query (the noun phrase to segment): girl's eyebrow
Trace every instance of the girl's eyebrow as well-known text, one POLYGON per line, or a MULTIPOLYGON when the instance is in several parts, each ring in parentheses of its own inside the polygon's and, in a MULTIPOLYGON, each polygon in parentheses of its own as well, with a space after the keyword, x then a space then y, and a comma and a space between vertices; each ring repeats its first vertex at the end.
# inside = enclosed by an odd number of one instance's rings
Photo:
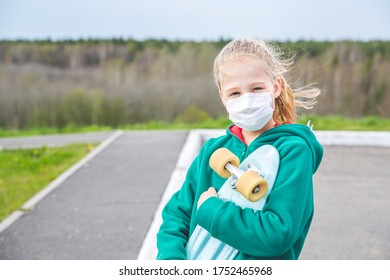
MULTIPOLYGON (((265 82, 260 81, 256 82, 249 84, 249 87, 260 86, 265 86, 268 84, 265 82)), ((225 90, 227 92, 235 91, 239 91, 242 89, 239 87, 232 87, 225 90)))
POLYGON ((226 92, 237 91, 238 91, 241 89, 237 87, 233 87, 228 89, 227 88, 226 92))
POLYGON ((259 85, 264 86, 266 86, 266 83, 264 82, 257 82, 250 84, 251 87, 259 85))

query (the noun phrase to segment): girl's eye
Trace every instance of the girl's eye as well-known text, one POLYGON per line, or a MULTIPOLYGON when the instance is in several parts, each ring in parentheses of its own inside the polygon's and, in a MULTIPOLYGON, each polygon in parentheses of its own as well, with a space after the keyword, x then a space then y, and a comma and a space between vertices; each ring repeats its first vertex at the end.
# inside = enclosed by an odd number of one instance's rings
POLYGON ((231 96, 236 96, 241 94, 238 92, 234 92, 229 95, 231 96))
POLYGON ((254 92, 263 90, 263 88, 261 87, 257 87, 253 88, 253 90, 254 92))

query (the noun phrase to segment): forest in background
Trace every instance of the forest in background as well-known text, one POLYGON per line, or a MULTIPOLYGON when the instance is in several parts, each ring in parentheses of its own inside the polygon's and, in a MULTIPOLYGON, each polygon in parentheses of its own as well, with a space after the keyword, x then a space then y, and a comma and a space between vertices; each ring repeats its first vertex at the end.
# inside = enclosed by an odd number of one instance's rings
MULTIPOLYGON (((51 127, 62 128, 69 125, 84 126, 92 125, 116 127, 122 125, 159 120, 169 122, 178 121, 187 123, 200 122, 221 117, 226 115, 212 77, 213 60, 219 51, 229 41, 201 42, 154 40, 139 41, 135 40, 112 39, 110 40, 36 41, 0 41, 0 128, 11 129, 22 129, 42 127, 51 127)), ((272 42, 289 56, 295 56, 295 65, 287 78, 294 88, 314 83, 323 91, 314 109, 307 113, 322 115, 338 115, 354 118, 367 116, 390 117, 390 88, 388 76, 390 72, 390 41, 353 42, 349 41, 328 42, 299 41, 295 42, 272 42)))

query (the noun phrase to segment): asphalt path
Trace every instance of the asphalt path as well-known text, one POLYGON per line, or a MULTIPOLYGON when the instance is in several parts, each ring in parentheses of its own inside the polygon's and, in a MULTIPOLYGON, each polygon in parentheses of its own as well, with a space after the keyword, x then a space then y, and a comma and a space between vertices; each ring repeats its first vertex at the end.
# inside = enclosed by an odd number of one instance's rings
POLYGON ((0 137, 0 149, 19 149, 34 148, 44 146, 50 147, 57 146, 62 146, 70 144, 79 143, 91 143, 100 142, 104 140, 114 132, 108 131, 102 132, 74 133, 55 135, 27 136, 28 137, 0 137))
POLYGON ((368 147, 325 146, 323 162, 314 178, 315 208, 315 215, 301 257, 303 259, 310 259, 361 260, 390 259, 390 171, 389 167, 390 161, 390 148, 368 147))
MULTIPOLYGON (((136 259, 140 248, 186 137, 187 132, 126 132, 44 199, 30 212, 24 215, 0 235, 0 259, 136 259)), ((315 199, 315 214, 311 228, 300 259, 390 259, 390 187, 390 175, 389 171, 390 155, 390 148, 355 146, 325 146, 323 162, 314 177, 315 199)))
POLYGON ((176 162, 182 146, 187 136, 187 132, 170 132, 126 132, 99 154, 87 165, 80 169, 47 196, 30 212, 24 215, 15 222, 0 235, 0 259, 118 259, 136 259, 137 255, 176 162))

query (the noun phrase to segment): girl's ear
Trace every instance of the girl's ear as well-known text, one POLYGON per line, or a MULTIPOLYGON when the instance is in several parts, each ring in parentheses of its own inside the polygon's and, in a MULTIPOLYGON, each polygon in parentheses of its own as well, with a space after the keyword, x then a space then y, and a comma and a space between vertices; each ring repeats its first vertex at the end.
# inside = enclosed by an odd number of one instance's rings
POLYGON ((274 89, 274 98, 278 98, 280 96, 282 89, 281 78, 279 77, 277 77, 273 86, 274 86, 273 91, 274 89))

